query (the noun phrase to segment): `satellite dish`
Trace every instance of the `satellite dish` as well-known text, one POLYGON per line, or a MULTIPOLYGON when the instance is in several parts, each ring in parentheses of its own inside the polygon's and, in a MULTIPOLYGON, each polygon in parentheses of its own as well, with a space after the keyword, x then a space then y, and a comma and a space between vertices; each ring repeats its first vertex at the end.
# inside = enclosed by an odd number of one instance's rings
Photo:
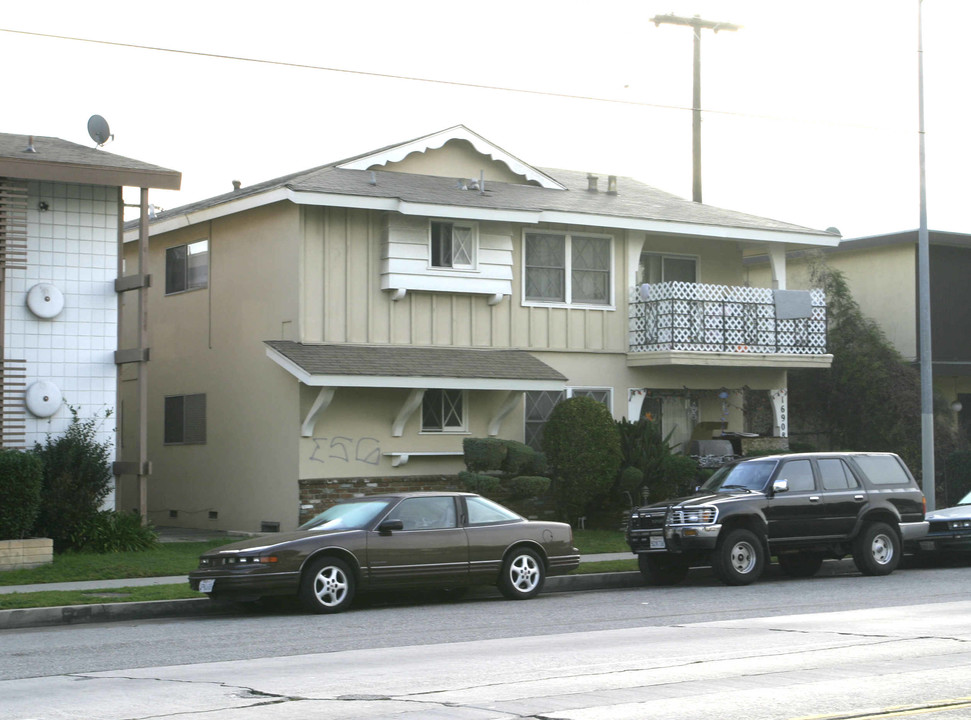
POLYGON ((96 142, 98 146, 103 146, 109 139, 113 138, 110 131, 107 121, 100 115, 94 115, 89 118, 87 125, 89 136, 96 142))

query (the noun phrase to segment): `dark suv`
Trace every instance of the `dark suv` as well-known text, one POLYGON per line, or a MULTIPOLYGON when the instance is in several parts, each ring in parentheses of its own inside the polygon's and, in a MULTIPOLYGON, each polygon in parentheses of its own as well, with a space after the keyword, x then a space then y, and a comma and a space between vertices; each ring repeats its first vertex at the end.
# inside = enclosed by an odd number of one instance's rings
POLYGON ((815 453, 772 456, 739 461, 722 467, 693 495, 632 510, 626 539, 639 560, 640 571, 651 584, 668 585, 682 581, 691 566, 710 565, 717 577, 728 585, 746 585, 757 580, 773 554, 786 574, 796 577, 812 577, 826 558, 841 558, 851 553, 858 570, 867 575, 889 575, 899 564, 904 543, 919 539, 927 533, 924 496, 903 461, 892 453, 815 453))

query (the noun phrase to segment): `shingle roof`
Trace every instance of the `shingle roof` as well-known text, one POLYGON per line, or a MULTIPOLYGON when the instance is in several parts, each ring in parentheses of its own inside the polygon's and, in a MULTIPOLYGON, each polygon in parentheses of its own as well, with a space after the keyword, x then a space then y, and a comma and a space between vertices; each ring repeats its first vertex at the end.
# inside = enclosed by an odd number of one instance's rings
POLYGON ((564 190, 529 185, 486 181, 484 192, 460 189, 456 178, 441 177, 393 172, 344 169, 347 159, 285 176, 159 213, 156 223, 269 191, 285 188, 297 193, 316 193, 330 196, 328 204, 340 204, 339 197, 358 198, 393 199, 411 203, 492 210, 535 212, 551 211, 603 217, 603 226, 613 226, 619 220, 644 220, 778 232, 789 232, 819 237, 822 243, 830 244, 836 237, 831 233, 693 202, 626 177, 618 178, 618 193, 592 192, 587 189, 587 173, 569 170, 538 169, 568 188, 564 190))
POLYGON ((181 173, 155 165, 52 137, 0 133, 0 176, 46 180, 90 182, 101 182, 105 184, 178 189, 181 183, 181 173), (25 151, 30 144, 35 152, 25 151))
POLYGON ((405 378, 538 381, 565 383, 566 377, 524 350, 435 347, 341 345, 333 344, 304 344, 291 341, 272 341, 264 341, 266 345, 310 376, 367 376, 377 378, 405 378))

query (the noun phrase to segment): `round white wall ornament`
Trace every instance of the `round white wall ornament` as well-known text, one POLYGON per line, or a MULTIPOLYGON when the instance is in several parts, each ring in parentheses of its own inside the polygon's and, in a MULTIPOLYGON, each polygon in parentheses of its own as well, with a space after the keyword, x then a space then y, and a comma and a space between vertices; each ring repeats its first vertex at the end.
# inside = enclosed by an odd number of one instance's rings
POLYGON ((43 380, 32 383, 27 387, 25 395, 26 405, 28 409, 34 416, 44 418, 52 416, 61 407, 63 400, 61 391, 55 383, 43 380))
POLYGON ((63 310, 65 302, 63 293, 57 287, 50 283, 38 283, 28 290, 26 303, 30 311, 39 318, 48 319, 54 318, 63 310))

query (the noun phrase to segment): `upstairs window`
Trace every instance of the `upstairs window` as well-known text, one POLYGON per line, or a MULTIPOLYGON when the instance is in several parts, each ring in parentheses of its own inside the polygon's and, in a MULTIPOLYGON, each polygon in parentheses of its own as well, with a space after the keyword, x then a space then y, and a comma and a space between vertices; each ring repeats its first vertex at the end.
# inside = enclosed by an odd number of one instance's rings
POLYGON ((470 269, 474 267, 475 261, 475 246, 476 228, 475 224, 439 221, 431 221, 430 227, 431 241, 431 266, 437 268, 449 268, 470 269))
POLYGON ((642 253, 640 257, 639 278, 639 284, 647 283, 652 284, 663 282, 675 282, 696 283, 698 278, 697 258, 689 256, 666 255, 651 253, 642 253))
POLYGON ((164 444, 206 444, 206 394, 194 394, 192 395, 168 396, 164 398, 164 444))
POLYGON ((208 240, 201 240, 196 242, 179 246, 171 247, 166 250, 166 279, 165 294, 172 294, 207 287, 209 263, 208 256, 208 240))
POLYGON ((612 246, 610 238, 577 234, 526 233, 524 237, 524 297, 527 302, 593 305, 607 305, 611 304, 612 246))
POLYGON ((429 389, 424 394, 422 404, 422 432, 458 432, 466 430, 464 394, 462 390, 451 390, 429 389))

